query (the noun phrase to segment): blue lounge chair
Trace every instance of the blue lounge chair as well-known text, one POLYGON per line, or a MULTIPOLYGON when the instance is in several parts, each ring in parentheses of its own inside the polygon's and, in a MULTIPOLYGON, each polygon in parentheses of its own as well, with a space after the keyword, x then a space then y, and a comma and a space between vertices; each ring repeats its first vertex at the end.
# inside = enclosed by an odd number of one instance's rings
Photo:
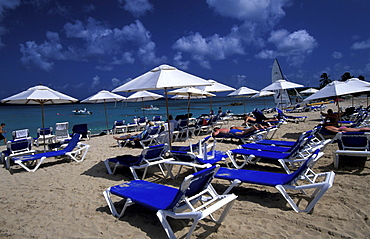
POLYGON ((233 194, 218 195, 210 183, 219 167, 214 166, 188 176, 183 181, 179 189, 141 180, 136 180, 108 188, 103 193, 112 214, 116 217, 120 218, 124 213, 127 207, 136 204, 155 211, 157 216, 169 238, 176 238, 176 237, 167 219, 169 217, 176 219, 193 219, 192 226, 187 234, 186 239, 190 238, 199 221, 208 216, 214 221, 219 224, 224 220, 228 212, 231 208, 237 196, 233 194), (112 195, 126 199, 123 209, 119 214, 112 200, 112 195), (217 221, 212 214, 223 206, 225 209, 217 221), (208 200, 201 203, 202 196, 206 196, 208 200))
POLYGON ((37 151, 33 150, 32 149, 32 138, 30 137, 25 137, 27 138, 23 138, 12 140, 7 141, 6 145, 7 149, 1 152, 1 162, 5 164, 6 169, 10 169, 10 158, 22 155, 33 154, 37 151))
POLYGON ((16 130, 12 132, 12 136, 13 140, 20 139, 24 139, 31 136, 29 134, 29 129, 22 129, 20 130, 16 130))
POLYGON ((212 136, 208 136, 200 140, 196 143, 195 144, 191 144, 188 146, 178 146, 172 145, 172 146, 171 150, 176 151, 183 151, 195 153, 200 153, 202 148, 205 142, 206 143, 211 137, 212 136))
MULTIPOLYGON (((30 172, 35 172, 40 166, 46 158, 61 156, 67 156, 77 162, 82 162, 84 159, 87 153, 90 146, 79 142, 80 138, 80 134, 74 134, 72 138, 68 144, 64 149, 56 151, 53 151, 42 153, 31 155, 20 156, 11 158, 11 160, 15 163, 19 165, 27 171, 30 172), (28 168, 25 163, 33 161, 37 161, 38 159, 39 161, 35 166, 33 169, 28 168), (79 160, 76 156, 81 154, 83 151, 83 153, 79 160)), ((9 171, 10 169, 10 164, 9 166, 9 171)))
POLYGON ((40 144, 41 143, 45 144, 44 145, 48 143, 55 143, 56 137, 53 133, 53 127, 48 127, 46 128, 38 128, 37 131, 37 136, 38 137, 34 138, 34 143, 38 148, 40 144))
POLYGON ((242 135, 233 134, 233 133, 224 134, 220 133, 215 136, 211 136, 215 139, 213 140, 219 140, 219 142, 221 142, 226 139, 233 141, 234 139, 242 141, 245 145, 248 142, 264 139, 268 131, 265 129, 260 129, 250 133, 242 135))
POLYGON ((122 121, 114 121, 113 127, 112 129, 112 133, 115 134, 119 132, 122 132, 123 133, 127 131, 127 125, 125 125, 125 120, 120 120, 122 121))
POLYGON ((310 140, 314 137, 309 135, 304 143, 294 148, 288 152, 277 152, 267 151, 248 149, 235 149, 227 151, 227 153, 234 167, 239 169, 248 163, 257 163, 261 159, 268 160, 276 162, 279 162, 287 173, 291 173, 289 169, 288 164, 294 167, 298 167, 310 157, 314 150, 322 148, 327 145, 320 144, 315 147, 310 147, 306 148, 306 146, 310 144, 310 140), (241 155, 243 158, 243 163, 238 162, 237 155, 241 155))
POLYGON ((336 150, 333 154, 334 167, 338 169, 339 161, 339 157, 340 155, 351 156, 359 156, 366 157, 370 156, 370 132, 340 132, 336 134, 337 135, 333 138, 333 142, 337 141, 339 150, 336 150))
POLYGON ((225 194, 229 192, 234 187, 243 183, 247 183, 265 186, 271 186, 276 188, 280 192, 290 205, 296 212, 304 212, 308 213, 313 209, 315 205, 328 189, 332 186, 335 174, 334 172, 328 172, 316 174, 310 169, 314 163, 321 156, 318 149, 305 163, 292 174, 284 174, 269 172, 239 169, 221 168, 220 169, 215 176, 215 178, 227 180, 231 181, 231 185, 226 189, 225 194), (313 198, 304 209, 300 209, 288 193, 287 190, 299 190, 304 193, 304 194, 313 198), (315 191, 310 196, 306 191, 311 189, 315 191), (302 184, 302 180, 306 182, 306 184, 302 184), (323 178, 323 180, 318 181, 319 178, 323 178))
POLYGON ((72 130, 73 134, 79 134, 81 138, 87 138, 89 140, 91 136, 91 132, 88 129, 88 125, 86 124, 75 124, 77 125, 73 125, 72 130))
POLYGON ((163 158, 163 156, 168 150, 168 144, 159 144, 161 145, 150 146, 147 148, 143 149, 142 153, 139 156, 127 155, 118 156, 113 158, 109 158, 104 161, 106 167, 109 174, 115 174, 116 168, 120 165, 129 167, 133 175, 134 179, 139 179, 135 170, 144 169, 144 172, 142 178, 143 179, 145 178, 148 168, 155 165, 158 165, 163 175, 166 176, 161 165, 162 164, 167 161, 172 160, 163 158), (115 163, 113 170, 110 167, 110 163, 115 163))

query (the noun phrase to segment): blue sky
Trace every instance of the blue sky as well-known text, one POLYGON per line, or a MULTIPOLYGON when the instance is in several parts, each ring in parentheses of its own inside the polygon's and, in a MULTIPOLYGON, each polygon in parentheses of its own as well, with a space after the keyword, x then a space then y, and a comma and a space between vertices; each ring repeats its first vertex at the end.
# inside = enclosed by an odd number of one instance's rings
POLYGON ((5 98, 40 83, 70 95, 81 100, 103 89, 110 90, 162 64, 168 64, 190 73, 206 79, 213 79, 236 88, 244 86, 259 90, 271 83, 271 67, 275 58, 277 58, 288 80, 308 86, 318 87, 321 73, 327 72, 332 80, 336 80, 347 71, 356 77, 362 74, 369 82, 370 78, 370 0, 327 0, 323 1, 301 0, 118 0, 65 0, 61 1, 53 0, 0 0, 0 99, 5 98))

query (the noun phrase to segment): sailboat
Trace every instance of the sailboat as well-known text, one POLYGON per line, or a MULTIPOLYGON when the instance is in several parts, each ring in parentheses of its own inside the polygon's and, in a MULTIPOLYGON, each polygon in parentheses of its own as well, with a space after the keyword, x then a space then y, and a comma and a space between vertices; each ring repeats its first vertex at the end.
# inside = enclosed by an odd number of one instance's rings
MULTIPOLYGON (((291 99, 286 89, 281 89, 279 90, 274 90, 275 94, 274 96, 276 107, 281 108, 286 108, 291 106, 292 104, 291 99)), ((278 80, 285 80, 284 76, 280 67, 279 63, 277 59, 275 59, 275 60, 272 67, 272 83, 273 83, 278 80)))

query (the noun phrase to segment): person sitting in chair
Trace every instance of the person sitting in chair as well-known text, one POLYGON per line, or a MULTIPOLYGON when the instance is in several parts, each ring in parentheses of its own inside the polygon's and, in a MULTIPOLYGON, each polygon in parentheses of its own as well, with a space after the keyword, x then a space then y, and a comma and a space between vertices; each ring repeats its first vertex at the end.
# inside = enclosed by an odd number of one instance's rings
POLYGON ((118 140, 133 139, 135 141, 139 141, 144 138, 148 131, 151 126, 154 126, 154 123, 150 121, 148 121, 146 126, 145 130, 144 130, 140 133, 139 133, 132 135, 130 134, 117 137, 118 136, 113 136, 114 139, 118 140))
POLYGON ((241 135, 245 135, 255 131, 264 127, 260 125, 259 126, 253 125, 253 126, 246 128, 242 127, 238 127, 234 126, 230 127, 230 129, 224 128, 214 128, 214 132, 212 134, 213 137, 217 136, 219 134, 228 134, 241 135))
POLYGON ((341 132, 365 132, 370 131, 370 128, 368 127, 355 128, 351 128, 344 126, 339 126, 338 122, 339 120, 339 115, 338 113, 334 113, 332 109, 328 109, 326 115, 325 113, 321 113, 326 116, 325 117, 323 124, 322 124, 326 130, 336 133, 341 132))

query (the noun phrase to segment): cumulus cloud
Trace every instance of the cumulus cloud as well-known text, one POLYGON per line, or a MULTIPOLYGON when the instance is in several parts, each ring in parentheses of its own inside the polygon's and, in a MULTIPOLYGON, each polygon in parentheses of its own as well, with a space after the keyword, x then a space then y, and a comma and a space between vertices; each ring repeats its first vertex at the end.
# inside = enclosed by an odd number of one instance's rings
POLYGON ((166 60, 166 57, 157 57, 155 53, 156 49, 155 43, 151 39, 151 34, 138 19, 134 23, 122 27, 121 29, 117 28, 112 28, 98 21, 93 18, 89 18, 86 22, 79 21, 69 22, 64 25, 64 30, 65 38, 70 38, 69 42, 73 42, 71 45, 63 47, 61 37, 56 33, 47 32, 47 40, 40 44, 32 41, 25 44, 21 44, 21 51, 23 55, 21 62, 28 66, 36 66, 44 70, 51 70, 55 60, 95 61, 99 61, 98 69, 106 70, 113 65, 132 64, 137 60, 145 65, 157 64, 166 60))
POLYGON ((118 1, 122 4, 124 4, 123 8, 131 13, 133 16, 138 17, 145 15, 148 11, 153 11, 153 5, 148 2, 150 1, 146 0, 120 0, 118 1))
POLYGON ((199 64, 206 68, 211 68, 211 61, 222 60, 233 55, 241 55, 245 54, 244 46, 251 45, 259 47, 264 46, 265 42, 263 38, 285 15, 284 6, 288 6, 289 0, 251 0, 247 1, 243 0, 227 1, 207 0, 207 4, 218 14, 222 16, 236 19, 241 21, 240 25, 236 25, 232 27, 229 34, 225 36, 221 36, 217 34, 210 36, 203 37, 200 33, 195 33, 182 37, 175 42, 172 48, 181 52, 189 53, 192 59, 198 61, 199 64))
POLYGON ((318 45, 316 39, 309 34, 306 30, 299 30, 291 33, 284 29, 279 29, 281 30, 272 31, 268 40, 268 42, 275 45, 276 50, 272 50, 266 49, 257 54, 256 57, 262 59, 271 59, 275 58, 279 56, 287 57, 288 62, 292 65, 298 65, 302 64, 306 56, 311 54, 312 52, 318 45))
POLYGON ((332 53, 332 57, 335 59, 340 59, 344 56, 343 55, 341 52, 335 51, 332 53))
POLYGON ((92 89, 93 89, 99 85, 100 83, 100 77, 96 75, 97 76, 94 76, 92 81, 91 88, 92 89))
POLYGON ((6 11, 10 9, 14 9, 20 5, 21 4, 21 0, 0 0, 0 20, 2 20, 6 11))
POLYGON ((217 34, 210 37, 205 38, 199 33, 195 33, 193 34, 179 39, 173 44, 173 49, 177 50, 181 52, 186 52, 190 54, 194 60, 198 61, 198 63, 204 67, 209 69, 210 65, 209 60, 222 60, 231 55, 237 54, 242 55, 244 54, 244 50, 241 43, 239 39, 232 37, 222 37, 217 34))
POLYGON ((189 68, 190 61, 183 61, 182 52, 177 52, 174 57, 173 59, 174 61, 175 66, 176 66, 181 69, 186 70, 189 68))
POLYGON ((366 49, 370 48, 370 39, 367 39, 367 40, 359 42, 354 43, 351 47, 351 49, 358 50, 366 49))

